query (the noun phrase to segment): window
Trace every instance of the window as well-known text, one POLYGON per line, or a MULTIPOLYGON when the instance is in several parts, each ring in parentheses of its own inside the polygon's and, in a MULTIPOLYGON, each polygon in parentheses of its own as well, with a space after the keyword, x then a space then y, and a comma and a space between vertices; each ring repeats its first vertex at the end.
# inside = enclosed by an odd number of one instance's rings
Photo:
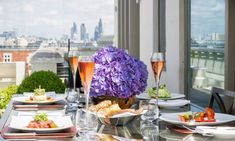
POLYGON ((6 62, 12 62, 12 54, 10 53, 4 53, 3 56, 3 61, 6 62))
POLYGON ((213 86, 217 87, 224 88, 224 79, 225 79, 224 75, 225 71, 224 72, 225 67, 224 58, 225 34, 225 0, 211 0, 207 1, 201 0, 191 0, 191 5, 190 14, 191 12, 190 23, 191 30, 190 37, 191 35, 189 48, 190 56, 190 80, 191 84, 190 89, 190 97, 193 102, 199 105, 204 106, 208 104, 208 98, 202 98, 204 97, 208 97, 210 91, 213 86))
MULTIPOLYGON (((7 54, 3 57, 5 62, 9 62, 26 61, 26 75, 32 71, 49 70, 59 74, 57 69, 53 66, 60 65, 66 69, 68 64, 62 61, 68 52, 68 47, 69 45, 71 50, 79 50, 82 55, 89 55, 94 53, 98 49, 104 46, 112 45, 114 41, 115 13, 115 0, 68 0, 70 1, 62 0, 49 0, 51 1, 43 0, 13 0, 9 1, 0 1, 0 53, 3 53, 7 51, 12 52, 12 55, 7 54), (70 39, 70 46, 68 43, 70 39), (13 56, 14 60, 11 59, 13 56)), ((60 76, 64 78, 64 75, 60 76)), ((1 69, 1 62, 0 67, 1 69)))

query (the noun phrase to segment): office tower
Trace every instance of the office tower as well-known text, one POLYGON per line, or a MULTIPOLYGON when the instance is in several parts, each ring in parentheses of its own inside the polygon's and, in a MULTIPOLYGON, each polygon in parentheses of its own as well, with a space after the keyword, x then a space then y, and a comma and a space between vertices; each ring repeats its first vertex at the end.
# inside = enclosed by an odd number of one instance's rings
POLYGON ((99 19, 98 28, 99 32, 99 36, 100 38, 103 34, 103 26, 102 19, 99 19))
POLYGON ((94 36, 94 40, 96 41, 99 37, 99 30, 98 26, 95 27, 94 36))
POLYGON ((74 40, 78 32, 77 31, 77 25, 74 21, 72 28, 71 26, 71 39, 74 40))
POLYGON ((86 41, 86 28, 84 23, 82 23, 80 27, 80 39, 84 41, 85 39, 86 41))

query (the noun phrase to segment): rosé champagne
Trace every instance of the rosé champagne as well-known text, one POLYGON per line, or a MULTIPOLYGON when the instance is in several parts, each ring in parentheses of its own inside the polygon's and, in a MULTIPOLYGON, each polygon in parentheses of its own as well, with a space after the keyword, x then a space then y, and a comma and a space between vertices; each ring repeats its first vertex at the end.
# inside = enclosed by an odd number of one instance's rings
POLYGON ((151 61, 152 69, 154 74, 155 80, 155 81, 159 82, 161 74, 163 70, 165 65, 165 61, 151 61))
POLYGON ((69 57, 69 61, 71 66, 71 68, 74 74, 76 72, 78 65, 78 57, 74 56, 75 57, 69 57))
POLYGON ((89 89, 90 87, 90 86, 94 72, 95 62, 89 61, 83 61, 85 62, 80 61, 78 64, 81 80, 85 89, 89 89))

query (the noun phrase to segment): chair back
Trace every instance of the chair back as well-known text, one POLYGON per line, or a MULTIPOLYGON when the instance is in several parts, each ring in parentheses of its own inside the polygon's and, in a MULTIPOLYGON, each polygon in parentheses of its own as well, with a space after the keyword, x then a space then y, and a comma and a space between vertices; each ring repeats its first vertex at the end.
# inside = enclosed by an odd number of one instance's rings
POLYGON ((212 108, 215 100, 219 107, 219 108, 222 113, 233 114, 233 112, 235 109, 235 103, 233 102, 229 104, 225 105, 226 104, 223 100, 222 97, 228 97, 230 99, 234 99, 235 97, 235 92, 226 90, 220 88, 214 87, 212 87, 211 94, 211 98, 210 98, 208 106, 212 108))

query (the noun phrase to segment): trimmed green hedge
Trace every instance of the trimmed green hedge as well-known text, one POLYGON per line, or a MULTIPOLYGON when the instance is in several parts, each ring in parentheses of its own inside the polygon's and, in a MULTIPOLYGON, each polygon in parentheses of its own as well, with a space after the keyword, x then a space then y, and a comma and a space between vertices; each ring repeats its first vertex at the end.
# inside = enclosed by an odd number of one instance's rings
POLYGON ((20 85, 18 89, 17 93, 29 92, 33 92, 34 90, 40 86, 47 91, 55 91, 57 93, 64 93, 65 87, 64 83, 62 81, 59 77, 58 75, 53 72, 49 71, 40 71, 36 72, 33 72, 30 76, 25 78, 20 85))

